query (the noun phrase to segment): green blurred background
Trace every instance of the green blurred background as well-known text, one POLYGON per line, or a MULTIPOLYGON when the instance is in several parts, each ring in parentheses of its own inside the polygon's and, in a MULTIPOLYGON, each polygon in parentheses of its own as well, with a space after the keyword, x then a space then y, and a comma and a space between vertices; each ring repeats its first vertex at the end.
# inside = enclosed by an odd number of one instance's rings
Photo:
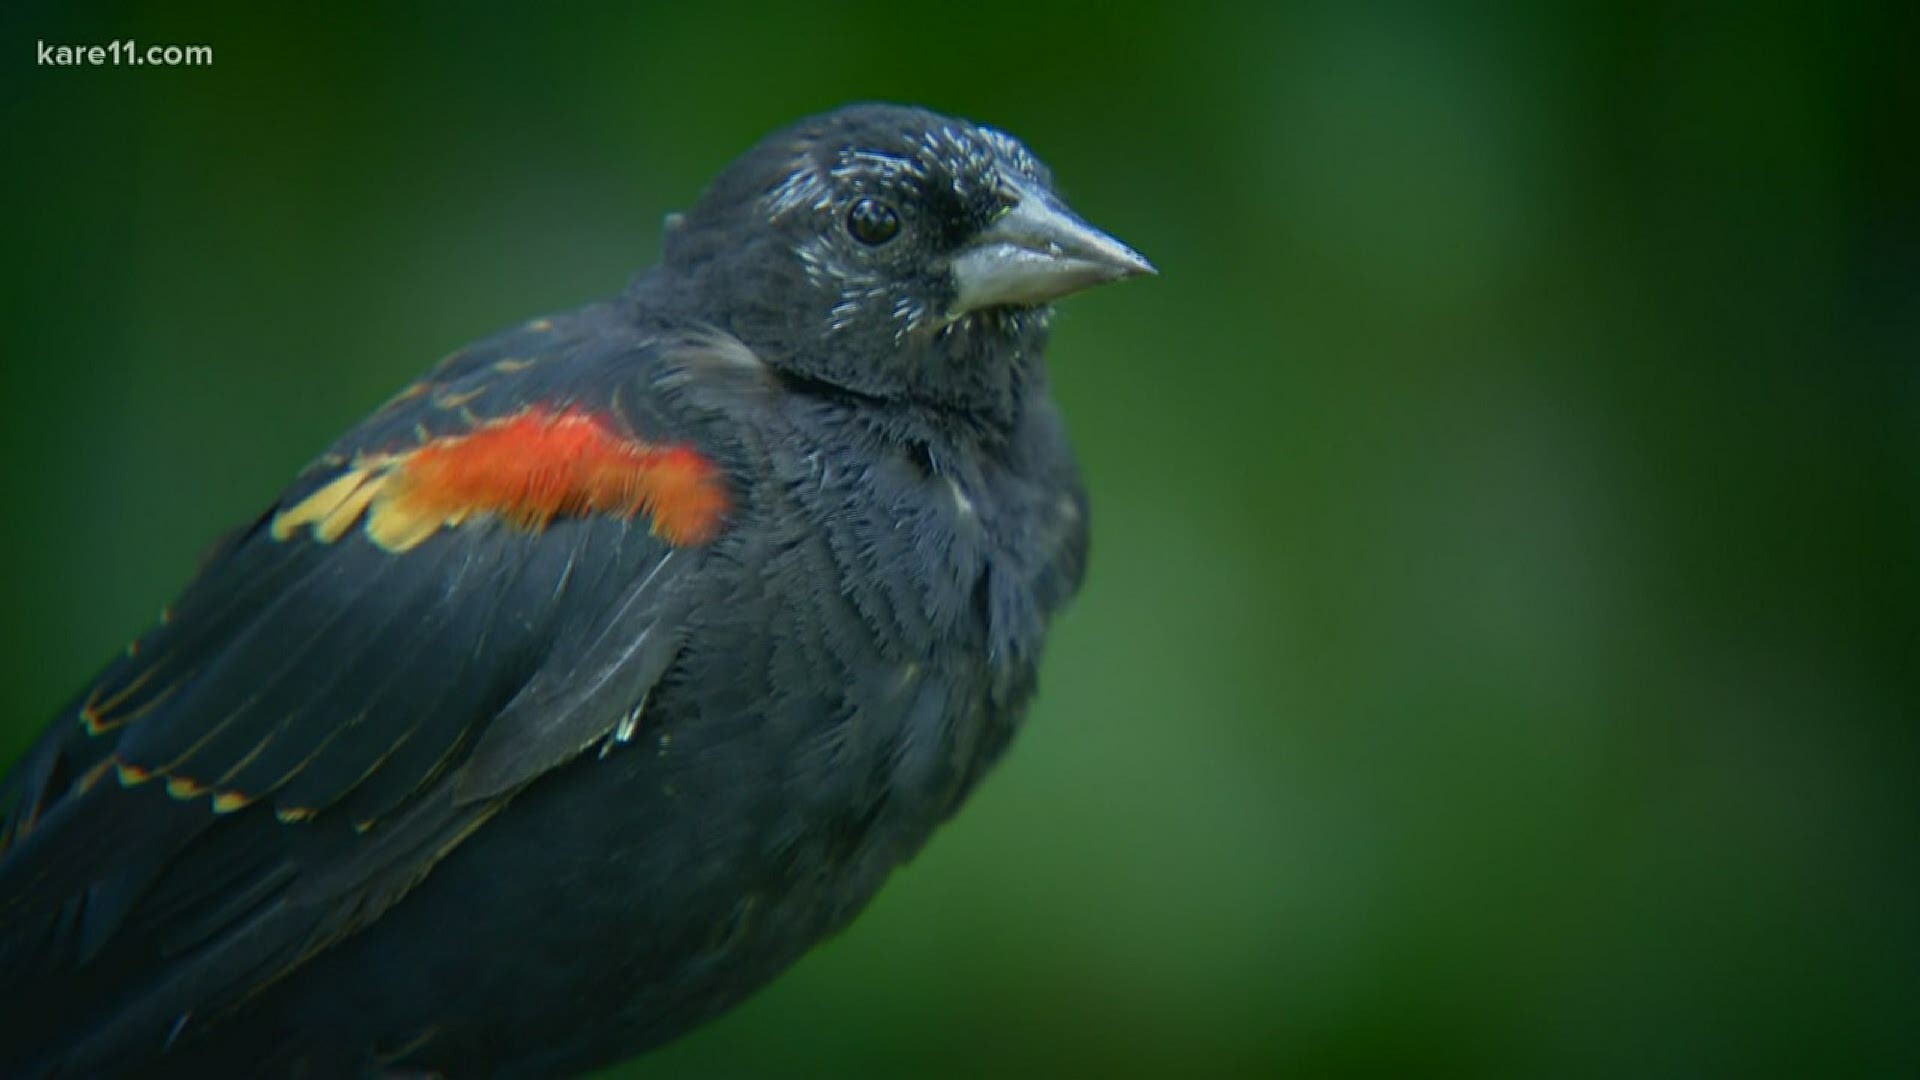
POLYGON ((1419 6, 1090 8, 1014 3, 530 8, 517 14, 194 3, 10 5, 0 19, 4 175, 5 639, 0 666, 0 760, 13 760, 68 694, 176 591, 217 532, 252 515, 317 449, 443 353, 511 322, 610 293, 656 256, 661 218, 766 129, 854 98, 913 100, 1007 128, 1052 163, 1077 208, 1157 261, 1163 277, 1074 299, 1059 317, 1051 363, 1095 500, 1095 559, 1085 595, 1053 632, 1040 701, 1016 750, 970 806, 847 932, 729 1017, 629 1069, 643 1076, 1874 1073, 1920 1069, 1920 731, 1913 692, 1920 439, 1920 179, 1914 168, 1915 98, 1903 81, 1920 22, 1890 5, 1708 15, 1633 4, 1446 17, 1419 6), (34 43, 124 39, 215 47, 212 68, 35 68, 34 43))

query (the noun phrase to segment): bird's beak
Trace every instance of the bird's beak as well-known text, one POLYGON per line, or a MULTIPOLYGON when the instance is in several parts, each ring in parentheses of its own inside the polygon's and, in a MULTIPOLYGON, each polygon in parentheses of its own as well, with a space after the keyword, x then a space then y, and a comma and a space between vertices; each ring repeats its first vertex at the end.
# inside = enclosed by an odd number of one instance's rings
POLYGON ((956 255, 951 266, 956 288, 953 317, 997 305, 1035 305, 1097 285, 1158 272, 1147 260, 1121 242, 1088 224, 1048 193, 1029 186, 1021 187, 1018 202, 956 255))

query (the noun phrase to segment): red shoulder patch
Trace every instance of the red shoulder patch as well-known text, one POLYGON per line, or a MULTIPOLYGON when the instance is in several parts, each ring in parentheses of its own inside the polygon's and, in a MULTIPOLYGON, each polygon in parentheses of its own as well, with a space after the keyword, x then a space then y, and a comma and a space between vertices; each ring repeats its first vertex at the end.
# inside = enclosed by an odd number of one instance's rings
POLYGON ((647 513, 653 532, 677 547, 711 540, 728 505, 719 469, 691 447, 653 444, 621 434, 606 420, 578 407, 558 412, 535 407, 509 417, 487 422, 467 433, 435 439, 402 453, 363 457, 338 478, 275 517, 274 536, 284 539, 306 524, 321 541, 335 540, 364 515, 368 537, 394 551, 410 549, 442 527, 457 525, 475 514, 495 514, 523 528, 539 529, 558 517, 609 514, 627 517, 647 513))
POLYGON ((539 528, 556 517, 605 513, 626 516, 648 513, 658 534, 676 545, 710 540, 726 504, 713 465, 689 447, 656 446, 616 434, 605 422, 580 409, 554 414, 535 409, 482 427, 469 434, 436 440, 412 453, 400 472, 392 510, 444 519, 479 512, 494 512, 525 527, 539 528))

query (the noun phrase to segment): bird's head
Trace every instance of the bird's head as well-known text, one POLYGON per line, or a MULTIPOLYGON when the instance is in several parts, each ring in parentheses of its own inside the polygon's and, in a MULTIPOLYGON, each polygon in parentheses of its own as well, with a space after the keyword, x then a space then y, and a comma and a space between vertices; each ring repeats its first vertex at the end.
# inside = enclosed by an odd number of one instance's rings
POLYGON ((1084 288, 1154 272, 1143 257, 1078 217, 1054 193, 1051 174, 1018 140, 989 128, 915 108, 858 104, 816 117, 770 135, 721 174, 693 208, 670 224, 665 271, 689 289, 697 304, 770 363, 801 376, 867 395, 963 409, 1005 407, 1044 343, 1050 301, 1084 288))

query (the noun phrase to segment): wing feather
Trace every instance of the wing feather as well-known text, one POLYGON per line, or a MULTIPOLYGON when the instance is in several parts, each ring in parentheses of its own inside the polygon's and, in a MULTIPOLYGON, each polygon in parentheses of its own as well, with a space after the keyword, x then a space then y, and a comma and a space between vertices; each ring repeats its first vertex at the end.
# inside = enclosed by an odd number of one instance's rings
MULTIPOLYGON (((0 1015, 0 1073, 20 1046, 54 1045, 64 1068, 109 1062, 135 1044, 156 1045, 182 1017, 226 1009, 382 912, 526 783, 607 736, 644 701, 679 649, 705 550, 673 547, 640 522, 611 515, 559 518, 536 528, 479 513, 438 528, 402 552, 384 548, 358 528, 275 530, 271 511, 220 549, 164 619, 105 670, 7 780, 0 844, 0 968, 38 992, 0 1015)), ((361 462, 535 403, 588 403, 655 427, 646 437, 688 438, 650 388, 662 352, 641 342, 611 343, 606 323, 591 311, 541 327, 531 324, 457 355, 341 441, 292 484, 275 509, 299 505, 361 462)))

